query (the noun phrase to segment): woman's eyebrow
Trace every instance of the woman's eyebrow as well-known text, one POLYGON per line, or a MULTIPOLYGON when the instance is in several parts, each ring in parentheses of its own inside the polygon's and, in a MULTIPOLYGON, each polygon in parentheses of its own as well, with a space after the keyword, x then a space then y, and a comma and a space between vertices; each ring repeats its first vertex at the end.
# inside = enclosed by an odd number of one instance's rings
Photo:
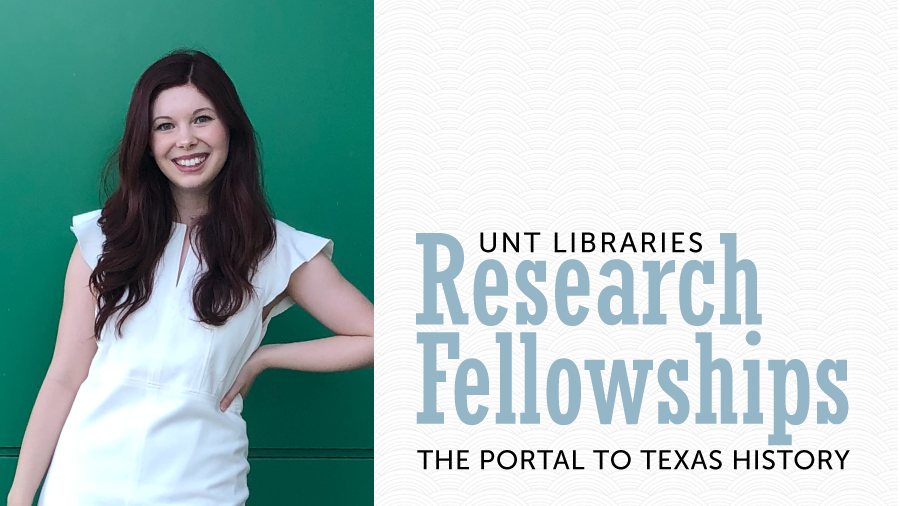
MULTIPOLYGON (((205 110, 209 110, 214 112, 211 108, 207 107, 203 107, 203 108, 198 109, 193 112, 192 115, 194 115, 201 111, 205 110)), ((159 119, 172 119, 171 117, 167 116, 158 116, 153 119, 153 121, 155 121, 159 119)))

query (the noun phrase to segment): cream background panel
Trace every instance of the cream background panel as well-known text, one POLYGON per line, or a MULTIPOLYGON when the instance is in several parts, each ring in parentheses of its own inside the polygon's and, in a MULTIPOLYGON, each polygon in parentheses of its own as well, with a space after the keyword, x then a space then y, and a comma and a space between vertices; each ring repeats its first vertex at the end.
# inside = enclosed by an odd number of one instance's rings
MULTIPOLYGON (((897 499, 897 225, 896 2, 539 2, 380 1, 375 1, 375 232, 376 236, 375 503, 381 505, 562 504, 894 504, 897 499), (717 307, 711 325, 695 328, 684 323, 678 310, 675 275, 663 282, 662 311, 669 315, 667 326, 605 326, 596 315, 596 295, 609 280, 597 274, 609 258, 625 258, 635 270, 635 312, 646 313, 646 274, 639 270, 642 260, 675 260, 678 271, 690 259, 715 260, 716 285, 693 284, 695 311, 703 299, 717 307), (730 471, 730 450, 764 449, 772 426, 772 382, 767 359, 804 359, 811 374, 810 413, 802 426, 787 426, 795 449, 851 449, 845 471, 730 471), (699 408, 699 352, 693 332, 713 332, 713 356, 727 358, 734 370, 734 411, 745 412, 747 382, 741 360, 760 359, 763 425, 696 425, 692 414, 699 408), (415 232, 448 232, 462 242, 467 262, 456 282, 469 325, 416 326, 414 313, 422 311, 422 246, 415 244, 415 232), (552 232, 702 231, 704 250, 699 255, 647 254, 553 254, 552 232), (654 359, 638 425, 625 425, 620 396, 611 425, 600 425, 584 359, 604 359, 613 359, 654 359), (478 470, 478 449, 578 449, 583 456, 598 448, 627 449, 637 458, 628 471, 599 471, 592 457, 582 471, 478 470), (523 352, 517 332, 537 331, 537 394, 541 425, 495 425, 499 405, 499 351, 494 332, 513 331, 513 412, 523 412, 523 352), (723 305, 723 247, 717 243, 720 231, 738 233, 738 258, 749 258, 758 266, 760 326, 717 325, 723 305), (415 413, 422 409, 422 345, 416 344, 416 331, 460 331, 460 360, 447 360, 445 346, 439 346, 438 368, 447 371, 447 382, 438 384, 438 407, 446 419, 443 425, 417 425, 415 413), (558 320, 551 295, 557 267, 565 258, 581 259, 591 274, 591 296, 571 299, 591 309, 585 324, 569 328, 558 320), (552 423, 546 405, 546 370, 561 356, 573 360, 581 371, 582 402, 577 421, 565 427, 552 423), (511 310, 502 324, 490 328, 477 322, 471 295, 475 269, 487 257, 502 261, 511 280, 510 296, 491 299, 511 310), (536 327, 514 325, 514 302, 527 300, 512 283, 516 265, 523 260, 547 260, 548 280, 538 285, 548 297, 548 320, 536 327), (690 360, 690 381, 681 383, 691 402, 690 418, 680 426, 656 424, 657 402, 666 399, 654 376, 664 358, 690 360), (849 416, 842 425, 816 425, 815 402, 826 398, 815 383, 815 366, 825 358, 848 360, 848 381, 840 384, 850 403, 849 416), (484 362, 490 374, 491 395, 469 397, 470 412, 483 403, 490 411, 479 426, 461 424, 454 409, 453 382, 460 361, 471 356, 484 362), (723 470, 645 471, 638 449, 723 449, 723 470), (481 231, 541 231, 536 253, 484 254, 477 245, 481 231), (418 449, 471 449, 468 471, 422 470, 418 449), (750 348, 743 339, 749 329, 761 332, 761 344, 750 348)), ((713 410, 720 414, 717 378, 713 390, 713 410)), ((566 405, 567 380, 561 379, 561 402, 566 405)), ((738 308, 743 308, 743 276, 738 287, 738 308)), ((796 400, 789 380, 788 403, 796 400)), ((447 311, 439 291, 438 311, 447 311)))

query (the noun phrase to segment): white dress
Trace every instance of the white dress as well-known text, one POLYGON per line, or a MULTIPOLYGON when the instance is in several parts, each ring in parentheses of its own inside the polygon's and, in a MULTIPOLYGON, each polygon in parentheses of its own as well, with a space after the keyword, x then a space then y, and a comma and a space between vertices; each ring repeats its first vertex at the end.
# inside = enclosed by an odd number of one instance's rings
MULTIPOLYGON (((158 265, 154 287, 149 302, 124 321, 121 339, 114 335, 115 314, 104 327, 87 378, 80 387, 59 439, 37 504, 44 506, 145 506, 176 505, 242 506, 249 495, 246 479, 249 470, 247 428, 241 414, 243 402, 239 394, 225 413, 219 410, 219 402, 232 385, 241 367, 261 342, 270 319, 295 304, 289 296, 276 305, 262 322, 262 309, 285 289, 292 271, 321 251, 330 258, 334 246, 328 239, 305 233, 276 219, 276 246, 264 260, 252 282, 255 288, 253 300, 223 326, 215 327, 196 322, 191 301, 192 286, 202 273, 201 263, 190 246, 178 283, 176 283, 186 225, 173 223, 174 230, 158 265)), ((101 253, 104 237, 97 221, 100 209, 74 216, 72 228, 87 263, 94 269, 101 253)))

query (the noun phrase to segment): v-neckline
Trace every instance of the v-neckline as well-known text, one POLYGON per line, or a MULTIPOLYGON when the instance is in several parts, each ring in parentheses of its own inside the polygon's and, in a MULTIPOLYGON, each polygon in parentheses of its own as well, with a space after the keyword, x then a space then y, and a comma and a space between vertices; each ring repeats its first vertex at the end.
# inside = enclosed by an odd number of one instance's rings
POLYGON ((180 246, 178 249, 175 289, 179 289, 182 285, 180 281, 191 255, 191 248, 190 239, 188 236, 188 229, 186 224, 175 222, 173 222, 180 233, 178 237, 180 240, 180 246))

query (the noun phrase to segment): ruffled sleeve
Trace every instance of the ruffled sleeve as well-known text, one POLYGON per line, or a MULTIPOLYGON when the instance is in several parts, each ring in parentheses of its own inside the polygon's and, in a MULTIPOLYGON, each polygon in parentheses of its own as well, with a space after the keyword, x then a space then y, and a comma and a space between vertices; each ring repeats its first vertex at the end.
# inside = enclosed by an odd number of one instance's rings
MULTIPOLYGON (((333 242, 329 239, 298 230, 276 219, 276 242, 273 254, 269 256, 263 268, 265 280, 263 294, 263 302, 265 306, 286 289, 292 273, 304 263, 310 260, 322 251, 330 260, 333 254, 333 242)), ((296 302, 288 295, 274 306, 267 317, 266 321, 290 308, 296 302)))
POLYGON ((88 212, 73 216, 70 228, 75 235, 78 241, 80 250, 82 255, 92 270, 95 268, 102 253, 102 249, 104 241, 102 230, 97 222, 101 213, 101 208, 88 212))

